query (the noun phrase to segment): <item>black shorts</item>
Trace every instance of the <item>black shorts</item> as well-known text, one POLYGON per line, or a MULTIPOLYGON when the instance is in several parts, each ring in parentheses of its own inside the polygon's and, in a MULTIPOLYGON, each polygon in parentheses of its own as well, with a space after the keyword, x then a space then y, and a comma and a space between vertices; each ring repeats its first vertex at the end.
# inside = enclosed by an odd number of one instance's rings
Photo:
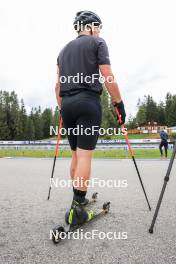
POLYGON ((100 128, 102 115, 101 102, 100 96, 95 93, 87 91, 79 93, 75 95, 63 96, 62 98, 61 113, 63 121, 64 126, 67 131, 67 135, 70 146, 73 151, 75 151, 77 147, 83 149, 87 150, 91 150, 95 149, 98 137, 98 129, 100 128))

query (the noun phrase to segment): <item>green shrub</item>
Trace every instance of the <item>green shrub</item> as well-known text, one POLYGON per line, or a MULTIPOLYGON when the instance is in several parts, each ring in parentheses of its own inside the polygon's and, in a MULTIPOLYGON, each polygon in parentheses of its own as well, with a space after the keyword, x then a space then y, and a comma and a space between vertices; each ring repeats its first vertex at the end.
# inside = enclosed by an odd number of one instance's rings
POLYGON ((170 135, 170 139, 174 139, 175 141, 176 137, 176 133, 171 133, 170 135))

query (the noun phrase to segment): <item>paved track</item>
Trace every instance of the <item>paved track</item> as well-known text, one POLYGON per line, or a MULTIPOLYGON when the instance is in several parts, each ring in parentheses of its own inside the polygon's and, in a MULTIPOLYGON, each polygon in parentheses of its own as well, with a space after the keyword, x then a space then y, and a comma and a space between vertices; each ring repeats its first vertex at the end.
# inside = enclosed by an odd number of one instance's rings
MULTIPOLYGON (((90 231, 93 229, 106 232, 110 231, 115 232, 127 232, 128 236, 127 240, 101 240, 97 238, 94 240, 74 240, 74 239, 63 241, 56 246, 49 240, 49 230, 58 223, 63 223, 64 213, 70 204, 72 196, 72 192, 71 188, 53 188, 50 201, 46 200, 48 189, 50 175, 53 161, 50 159, 8 159, 2 158, 0 161, 0 263, 4 264, 9 263, 24 264, 35 263, 49 264, 62 263, 87 264, 91 263, 102 264, 114 263, 119 264, 172 264, 176 263, 176 173, 176 164, 174 164, 170 181, 168 184, 156 226, 154 235, 149 235, 148 230, 153 214, 154 209, 163 183, 163 179, 167 169, 168 161, 150 160, 137 161, 153 209, 152 213, 148 212, 147 207, 136 173, 133 162, 129 160, 93 160, 92 177, 97 178, 106 179, 122 180, 126 179, 128 183, 128 188, 96 188, 89 190, 89 195, 95 190, 99 192, 99 199, 96 206, 100 207, 106 199, 111 201, 111 209, 109 214, 95 222, 85 226, 84 231, 90 231)), ((56 164, 55 177, 62 179, 68 178, 70 159, 59 159, 56 164)))

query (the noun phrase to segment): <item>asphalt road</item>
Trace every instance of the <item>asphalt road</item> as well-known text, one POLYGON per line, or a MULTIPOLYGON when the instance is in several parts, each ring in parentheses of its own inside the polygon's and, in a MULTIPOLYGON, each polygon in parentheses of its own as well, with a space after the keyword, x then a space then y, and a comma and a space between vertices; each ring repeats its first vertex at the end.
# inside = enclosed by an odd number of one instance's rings
MULTIPOLYGON (((121 235, 127 233, 127 239, 100 239, 96 237, 95 239, 73 239, 61 241, 59 245, 54 245, 50 239, 50 230, 58 223, 63 224, 65 211, 69 208, 72 197, 72 188, 53 187, 51 195, 51 200, 47 201, 47 197, 49 182, 53 159, 8 159, 2 158, 0 161, 0 263, 4 264, 39 263, 55 264, 62 263, 87 264, 92 263, 101 264, 108 264, 112 263, 121 264, 172 264, 176 263, 176 169, 176 164, 174 164, 156 225, 154 235, 149 234, 148 230, 163 182, 164 177, 168 166, 169 161, 153 160, 144 160, 137 161, 142 178, 152 206, 152 212, 149 212, 147 206, 132 160, 94 160, 92 168, 92 178, 97 178, 106 180, 110 179, 114 180, 120 184, 123 180, 127 181, 128 187, 101 188, 97 186, 89 189, 88 196, 94 191, 98 191, 99 195, 98 201, 93 208, 101 208, 104 201, 111 201, 111 208, 109 214, 85 226, 83 232, 98 230, 97 232, 115 232, 121 235)), ((69 179, 69 159, 58 159, 56 165, 55 178, 62 179, 69 179)))

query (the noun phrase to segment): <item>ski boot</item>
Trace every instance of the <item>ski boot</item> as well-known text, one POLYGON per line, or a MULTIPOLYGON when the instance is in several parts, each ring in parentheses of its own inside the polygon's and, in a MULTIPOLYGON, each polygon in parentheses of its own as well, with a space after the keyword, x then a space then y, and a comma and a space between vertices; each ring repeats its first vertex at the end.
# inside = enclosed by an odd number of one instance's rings
POLYGON ((92 210, 86 211, 81 203, 76 202, 78 201, 73 200, 71 208, 65 215, 65 219, 66 223, 72 226, 77 225, 81 225, 86 222, 91 220, 93 218, 94 214, 92 210))

